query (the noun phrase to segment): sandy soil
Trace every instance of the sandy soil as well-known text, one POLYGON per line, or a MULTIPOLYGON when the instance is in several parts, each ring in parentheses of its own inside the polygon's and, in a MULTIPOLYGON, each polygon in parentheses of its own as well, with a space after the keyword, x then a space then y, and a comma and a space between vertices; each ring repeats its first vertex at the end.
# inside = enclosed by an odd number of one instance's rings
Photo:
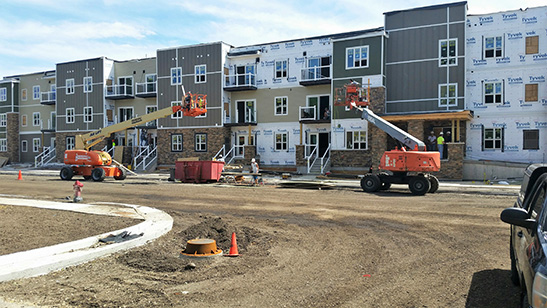
MULTIPOLYGON (((0 283, 0 296, 7 301, 54 307, 517 307, 519 290, 511 284, 509 277, 509 226, 499 221, 499 213, 514 202, 515 194, 496 194, 488 189, 441 189, 435 194, 412 196, 406 187, 396 187, 387 192, 368 194, 356 189, 310 190, 277 188, 273 186, 251 187, 216 185, 200 185, 129 179, 122 182, 107 179, 103 183, 85 182, 83 198, 88 203, 110 201, 145 205, 162 209, 174 218, 173 231, 145 246, 39 277, 0 283), (229 250, 231 232, 236 232, 240 258, 219 257, 200 260, 178 258, 187 240, 198 237, 214 238, 220 249, 229 250), (187 265, 191 262, 197 266, 193 269, 187 265)), ((15 209, 0 205, 0 236, 2 247, 1 254, 37 247, 27 239, 41 235, 39 242, 45 246, 63 241, 61 234, 83 237, 104 232, 104 228, 114 230, 127 223, 123 218, 87 217, 68 212, 39 210, 15 209)), ((57 177, 27 176, 24 181, 14 181, 12 176, 0 175, 0 193, 58 201, 71 194, 72 183, 60 181, 57 177)))

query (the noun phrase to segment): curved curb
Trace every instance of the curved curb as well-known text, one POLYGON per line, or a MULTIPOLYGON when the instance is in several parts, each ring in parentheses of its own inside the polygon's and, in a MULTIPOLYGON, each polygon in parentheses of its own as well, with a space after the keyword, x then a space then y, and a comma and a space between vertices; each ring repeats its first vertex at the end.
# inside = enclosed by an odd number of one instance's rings
POLYGON ((97 258, 106 256, 122 250, 128 249, 143 245, 165 234, 171 230, 173 223, 172 217, 160 210, 144 206, 114 203, 102 203, 119 206, 116 208, 112 207, 77 203, 66 203, 26 199, 6 198, 0 197, 0 204, 35 207, 59 210, 67 210, 84 213, 104 215, 130 217, 145 219, 142 223, 126 228, 71 242, 0 256, 0 282, 46 274, 50 272, 87 262, 97 258), (143 233, 143 236, 124 242, 105 245, 96 247, 100 239, 105 237, 112 233, 117 233, 125 231, 135 234, 143 233))

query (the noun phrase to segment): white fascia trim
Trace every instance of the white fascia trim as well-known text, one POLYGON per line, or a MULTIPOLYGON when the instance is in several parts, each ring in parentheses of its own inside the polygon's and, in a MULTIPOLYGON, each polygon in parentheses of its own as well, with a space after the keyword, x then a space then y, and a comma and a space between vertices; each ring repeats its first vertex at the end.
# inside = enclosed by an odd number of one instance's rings
POLYGON ((388 37, 387 33, 384 31, 377 31, 375 32, 369 33, 357 36, 350 37, 338 39, 334 39, 330 41, 335 42, 339 42, 343 41, 359 39, 363 38, 376 37, 381 36, 388 37))
POLYGON ((19 135, 32 135, 36 134, 37 135, 41 135, 42 132, 40 131, 21 131, 20 130, 19 135))

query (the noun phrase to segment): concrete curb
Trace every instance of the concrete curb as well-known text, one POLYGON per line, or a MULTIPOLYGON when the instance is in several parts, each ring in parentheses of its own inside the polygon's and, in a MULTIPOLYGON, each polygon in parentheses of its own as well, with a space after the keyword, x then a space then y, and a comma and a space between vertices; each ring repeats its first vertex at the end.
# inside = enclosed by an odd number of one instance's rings
POLYGON ((165 234, 171 230, 173 223, 172 217, 162 211, 150 207, 126 204, 112 203, 102 203, 108 206, 76 203, 67 203, 0 197, 0 204, 23 206, 28 206, 59 210, 69 210, 77 212, 102 215, 120 216, 145 219, 142 223, 126 228, 71 242, 0 256, 0 282, 46 274, 50 272, 90 261, 99 257, 103 257, 119 251, 128 249, 143 245, 165 234), (115 234, 125 231, 135 234, 143 233, 143 236, 124 242, 98 246, 99 240, 113 233, 115 234))

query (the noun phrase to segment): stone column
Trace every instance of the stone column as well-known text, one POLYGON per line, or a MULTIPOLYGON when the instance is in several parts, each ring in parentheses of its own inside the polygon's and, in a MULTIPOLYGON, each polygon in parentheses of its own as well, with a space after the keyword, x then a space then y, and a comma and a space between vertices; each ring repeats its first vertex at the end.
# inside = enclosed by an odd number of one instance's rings
MULTIPOLYGON (((20 162, 19 147, 20 147, 19 128, 19 112, 11 112, 7 114, 7 150, 8 150, 7 154, 10 162, 20 162)), ((29 145, 30 148, 33 145, 29 145)))

